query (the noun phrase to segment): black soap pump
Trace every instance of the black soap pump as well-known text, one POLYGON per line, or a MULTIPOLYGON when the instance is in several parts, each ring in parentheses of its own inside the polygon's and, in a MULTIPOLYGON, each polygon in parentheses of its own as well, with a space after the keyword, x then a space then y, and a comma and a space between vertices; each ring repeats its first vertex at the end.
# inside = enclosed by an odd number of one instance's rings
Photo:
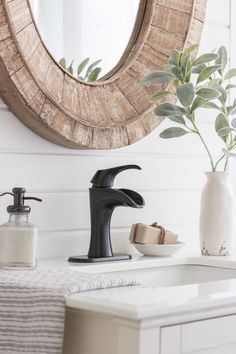
POLYGON ((37 228, 32 224, 28 222, 28 216, 31 210, 30 206, 24 205, 25 200, 34 200, 40 202, 43 200, 33 197, 25 197, 26 188, 12 188, 12 193, 8 192, 1 194, 0 196, 9 195, 13 196, 14 199, 13 204, 7 207, 7 211, 9 214, 9 221, 6 223, 0 226, 0 268, 35 268, 37 261, 37 228))

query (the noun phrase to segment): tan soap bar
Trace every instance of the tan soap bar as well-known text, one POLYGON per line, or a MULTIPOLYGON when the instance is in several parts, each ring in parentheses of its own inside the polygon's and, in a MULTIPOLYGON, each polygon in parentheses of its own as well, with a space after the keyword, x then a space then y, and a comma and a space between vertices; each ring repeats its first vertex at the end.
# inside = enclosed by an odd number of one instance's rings
MULTIPOLYGON (((141 223, 137 223, 139 224, 133 224, 131 230, 129 239, 131 243, 148 244, 158 244, 160 243, 161 235, 161 230, 158 228, 148 225, 141 223)), ((175 234, 168 230, 165 230, 165 233, 164 244, 174 244, 178 242, 178 235, 175 234)))

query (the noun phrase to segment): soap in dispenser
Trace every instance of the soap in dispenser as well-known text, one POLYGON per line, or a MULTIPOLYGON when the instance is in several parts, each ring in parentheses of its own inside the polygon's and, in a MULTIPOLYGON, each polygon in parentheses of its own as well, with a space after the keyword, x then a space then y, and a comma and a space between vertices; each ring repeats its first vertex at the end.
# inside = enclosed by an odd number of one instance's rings
POLYGON ((30 206, 24 205, 25 200, 33 200, 41 202, 41 199, 33 197, 25 197, 26 190, 23 188, 13 188, 12 193, 2 193, 0 196, 9 195, 13 196, 14 200, 13 205, 9 205, 6 210, 9 214, 9 221, 6 223, 0 226, 0 268, 35 268, 37 260, 37 228, 32 224, 28 222, 28 216, 31 210, 30 206))

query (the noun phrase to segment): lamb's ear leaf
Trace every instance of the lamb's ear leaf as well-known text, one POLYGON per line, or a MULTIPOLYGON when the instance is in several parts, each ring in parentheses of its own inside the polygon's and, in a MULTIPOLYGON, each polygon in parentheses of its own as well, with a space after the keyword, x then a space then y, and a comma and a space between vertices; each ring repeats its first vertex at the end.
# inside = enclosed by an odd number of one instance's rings
POLYGON ((188 83, 189 83, 191 79, 191 76, 192 72, 191 74, 192 65, 190 60, 190 58, 186 64, 184 72, 184 81, 188 83))
POLYGON ((221 93, 221 94, 218 98, 223 105, 226 103, 227 99, 227 93, 225 89, 219 84, 215 82, 210 82, 209 86, 215 89, 221 93))
POLYGON ((194 44, 194 45, 189 46, 184 52, 185 55, 189 55, 193 53, 193 52, 199 48, 199 45, 198 44, 194 44))
POLYGON ((218 90, 211 88, 204 87, 199 89, 198 89, 196 93, 199 96, 204 99, 209 100, 213 100, 219 97, 221 94, 218 90))
POLYGON ((60 66, 61 65, 65 70, 67 66, 66 62, 66 59, 65 58, 61 58, 59 62, 60 66))
POLYGON ((191 112, 193 112, 197 109, 204 106, 206 104, 207 100, 202 98, 198 96, 197 96, 194 101, 191 107, 191 112))
POLYGON ((223 113, 219 113, 217 117, 215 123, 215 129, 219 137, 225 142, 227 141, 228 135, 230 133, 222 135, 222 130, 220 129, 229 128, 230 128, 227 120, 224 114, 223 113))
POLYGON ((166 71, 160 71, 156 70, 144 77, 141 81, 141 85, 144 86, 148 86, 158 84, 168 84, 170 81, 175 80, 175 76, 170 73, 166 71))
POLYGON ((208 54, 204 54, 200 56, 193 62, 193 66, 196 66, 208 63, 214 60, 218 59, 219 55, 214 53, 206 53, 208 54))
POLYGON ((96 81, 102 69, 100 68, 102 67, 97 67, 93 69, 88 76, 87 80, 88 82, 92 82, 96 81))
POLYGON ((168 117, 169 116, 181 116, 186 114, 186 113, 185 109, 181 107, 171 103, 164 103, 162 104, 161 104, 154 109, 154 113, 158 116, 168 117))
POLYGON ((173 66, 177 66, 179 65, 182 54, 182 53, 175 49, 174 48, 171 52, 170 56, 168 60, 168 64, 175 65, 173 66))
POLYGON ((211 109, 218 109, 219 111, 219 108, 214 102, 208 101, 201 107, 211 109))
POLYGON ((235 129, 236 129, 236 118, 233 118, 231 122, 232 127, 235 129))
POLYGON ((184 125, 186 125, 185 121, 183 117, 184 116, 168 116, 167 118, 174 122, 184 125))
POLYGON ((220 65, 215 65, 213 66, 209 66, 200 71, 197 81, 197 83, 199 83, 206 80, 206 79, 210 78, 212 74, 219 70, 222 66, 220 65))
POLYGON ((186 67, 189 62, 190 67, 191 66, 192 66, 190 59, 190 54, 187 53, 189 52, 184 52, 181 58, 181 59, 180 63, 183 70, 181 71, 185 72, 186 71, 186 67))
POLYGON ((72 76, 74 72, 73 66, 74 60, 72 60, 72 61, 67 69, 68 73, 69 72, 72 76))
POLYGON ((160 135, 161 138, 166 139, 180 137, 185 135, 189 133, 189 132, 182 128, 176 127, 171 127, 173 128, 169 128, 163 131, 160 135))
POLYGON ((222 140, 226 139, 226 141, 230 133, 234 131, 235 130, 229 127, 226 127, 224 128, 219 129, 218 134, 219 137, 223 139, 222 140))
POLYGON ((73 75, 74 71, 72 66, 69 66, 68 69, 67 69, 70 74, 73 75))
POLYGON ((222 76, 225 69, 228 62, 228 57, 227 50, 225 46, 221 46, 218 51, 218 55, 219 55, 218 59, 216 59, 215 63, 221 65, 221 67, 218 71, 222 76))
POLYGON ((226 91, 228 91, 228 90, 236 88, 236 85, 234 84, 228 84, 226 87, 226 91))
POLYGON ((77 71, 78 78, 79 77, 81 73, 87 65, 89 62, 90 58, 88 58, 84 59, 78 66, 77 71))
POLYGON ((181 70, 177 67, 173 67, 171 70, 171 71, 175 77, 174 81, 175 80, 177 79, 181 81, 183 80, 183 75, 181 70))
POLYGON ((228 80, 236 76, 236 68, 233 68, 231 69, 227 72, 225 76, 225 80, 228 80))
POLYGON ((160 99, 161 98, 165 97, 171 94, 169 91, 167 91, 163 90, 165 91, 160 91, 153 94, 150 98, 151 101, 154 102, 160 99))
POLYGON ((192 83, 186 83, 188 84, 184 84, 177 87, 176 93, 179 100, 184 107, 190 107, 193 102, 195 95, 194 87, 192 83))
POLYGON ((198 74, 204 69, 207 67, 205 64, 201 64, 203 65, 198 65, 193 67, 192 69, 192 73, 194 74, 198 74))
POLYGON ((164 71, 171 73, 172 68, 177 67, 175 65, 167 63, 164 68, 164 71))
POLYGON ((227 110, 228 115, 234 115, 236 112, 236 107, 234 106, 229 106, 228 105, 227 110))
POLYGON ((85 75, 85 79, 88 78, 89 75, 94 68, 98 66, 97 65, 102 61, 102 59, 98 59, 100 60, 97 60, 91 64, 90 65, 87 70, 86 74, 85 75))

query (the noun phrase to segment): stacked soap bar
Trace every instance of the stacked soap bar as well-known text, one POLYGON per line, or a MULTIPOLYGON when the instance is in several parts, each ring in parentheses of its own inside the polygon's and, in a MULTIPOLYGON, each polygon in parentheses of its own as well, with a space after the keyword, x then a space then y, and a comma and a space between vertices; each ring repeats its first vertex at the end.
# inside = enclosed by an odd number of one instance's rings
POLYGON ((178 235, 168 230, 166 230, 161 226, 156 223, 155 223, 151 225, 147 225, 142 223, 137 223, 139 224, 133 224, 131 230, 129 239, 131 243, 146 244, 174 244, 178 243, 178 235))

